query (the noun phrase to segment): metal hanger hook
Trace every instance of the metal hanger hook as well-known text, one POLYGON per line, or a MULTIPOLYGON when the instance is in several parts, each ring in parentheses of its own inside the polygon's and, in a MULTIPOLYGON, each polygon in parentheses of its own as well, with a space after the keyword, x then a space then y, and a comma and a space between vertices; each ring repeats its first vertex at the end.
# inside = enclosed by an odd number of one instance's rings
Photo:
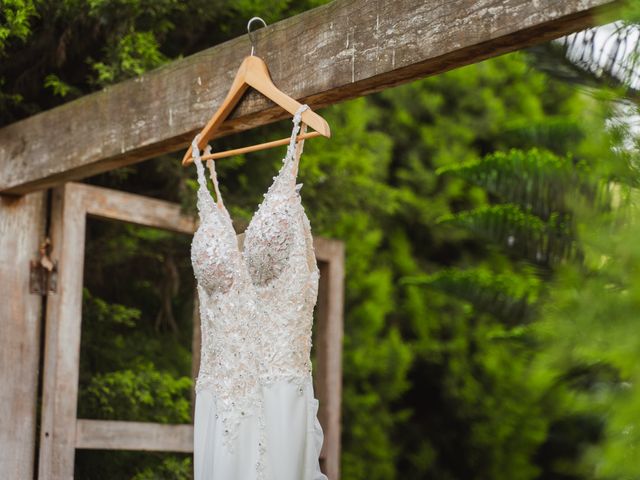
POLYGON ((251 31, 251 23, 255 21, 261 21, 265 28, 267 25, 266 23, 262 18, 258 17, 253 17, 248 21, 247 28, 247 29, 249 37, 251 44, 251 54, 253 57, 255 51, 254 32, 251 31))

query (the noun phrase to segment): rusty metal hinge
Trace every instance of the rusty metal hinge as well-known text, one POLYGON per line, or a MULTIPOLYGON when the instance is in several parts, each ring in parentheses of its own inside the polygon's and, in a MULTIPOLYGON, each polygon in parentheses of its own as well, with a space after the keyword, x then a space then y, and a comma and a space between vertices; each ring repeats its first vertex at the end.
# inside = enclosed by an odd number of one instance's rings
POLYGON ((57 289, 57 282, 58 268, 57 261, 52 261, 49 255, 51 248, 51 241, 49 237, 46 237, 39 247, 40 259, 30 261, 30 293, 45 296, 51 293, 56 293, 57 289))

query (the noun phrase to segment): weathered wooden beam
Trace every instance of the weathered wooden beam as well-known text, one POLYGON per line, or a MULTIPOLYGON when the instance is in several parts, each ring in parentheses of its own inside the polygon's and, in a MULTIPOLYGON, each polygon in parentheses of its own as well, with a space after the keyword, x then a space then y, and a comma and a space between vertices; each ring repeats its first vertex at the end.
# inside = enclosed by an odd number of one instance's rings
MULTIPOLYGON (((274 82, 288 94, 317 108, 385 89, 396 85, 546 41, 592 25, 597 9, 613 5, 615 0, 454 0, 447 1, 399 0, 392 1, 339 0, 256 31, 257 52, 269 65, 274 82)), ((250 52, 249 39, 245 35, 143 75, 0 129, 0 192, 20 194, 113 169, 185 147, 221 102, 242 59, 250 52)), ((287 114, 254 93, 247 98, 221 130, 220 135, 238 132, 284 118, 287 114)))
POLYGON ((101 449, 184 452, 193 453, 193 425, 187 424, 179 424, 175 425, 143 422, 78 419, 76 423, 75 447, 79 449, 101 449))

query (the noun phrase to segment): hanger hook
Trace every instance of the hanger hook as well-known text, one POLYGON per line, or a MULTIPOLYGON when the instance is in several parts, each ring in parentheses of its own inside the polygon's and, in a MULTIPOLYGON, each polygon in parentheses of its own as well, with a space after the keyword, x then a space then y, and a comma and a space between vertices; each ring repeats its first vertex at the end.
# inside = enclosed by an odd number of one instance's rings
POLYGON ((254 32, 251 31, 251 23, 255 21, 259 21, 263 23, 264 27, 268 26, 267 25, 265 21, 261 18, 259 17, 252 17, 249 21, 248 20, 247 29, 249 37, 251 44, 251 54, 253 57, 255 49, 254 36, 254 32))

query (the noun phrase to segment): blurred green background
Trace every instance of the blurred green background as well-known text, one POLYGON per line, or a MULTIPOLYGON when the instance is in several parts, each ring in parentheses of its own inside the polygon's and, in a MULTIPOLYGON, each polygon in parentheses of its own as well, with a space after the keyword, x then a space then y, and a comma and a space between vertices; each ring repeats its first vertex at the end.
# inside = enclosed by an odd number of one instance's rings
MULTIPOLYGON (((640 227, 638 223, 638 136, 627 120, 637 113, 637 88, 607 71, 590 70, 589 63, 567 60, 567 44, 557 42, 480 63, 321 110, 332 128, 332 138, 307 141, 299 173, 304 203, 314 234, 340 239, 346 243, 346 259, 342 477, 347 480, 428 479, 441 480, 640 479, 640 322, 640 227)), ((189 256, 190 238, 148 228, 90 220, 87 235, 79 407, 79 417, 181 423, 191 422, 191 341, 194 282, 189 256)), ((8 124, 245 33, 247 19, 259 14, 270 24, 325 2, 317 1, 188 0, 1 0, 0 5, 0 125, 8 124)), ((182 203, 186 212, 195 213, 195 169, 183 169, 178 152, 85 180, 89 183, 182 203)), ((77 450, 76 479, 191 479, 190 455, 77 450)), ((218 163, 222 193, 239 232, 243 230, 280 164, 284 149, 234 157, 218 163)), ((292 128, 289 120, 215 142, 218 150, 286 136, 292 128)), ((630 3, 601 22, 623 19, 611 38, 640 20, 640 6, 630 3)), ((637 35, 627 37, 631 50, 637 52, 637 35)), ((627 57, 629 69, 637 72, 634 53, 627 57)))

